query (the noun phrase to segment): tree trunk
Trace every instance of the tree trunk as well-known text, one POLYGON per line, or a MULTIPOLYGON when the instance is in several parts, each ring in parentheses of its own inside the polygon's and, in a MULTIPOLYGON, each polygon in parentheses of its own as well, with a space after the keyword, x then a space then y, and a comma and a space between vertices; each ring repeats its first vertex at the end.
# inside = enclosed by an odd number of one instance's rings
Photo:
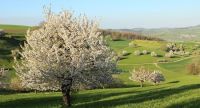
POLYGON ((71 105, 71 96, 70 95, 72 83, 72 79, 67 79, 66 82, 63 83, 61 87, 63 98, 64 105, 65 105, 70 107, 71 105))
POLYGON ((141 82, 140 87, 143 87, 143 82, 141 82))
POLYGON ((143 86, 144 81, 140 81, 140 87, 144 87, 143 86))

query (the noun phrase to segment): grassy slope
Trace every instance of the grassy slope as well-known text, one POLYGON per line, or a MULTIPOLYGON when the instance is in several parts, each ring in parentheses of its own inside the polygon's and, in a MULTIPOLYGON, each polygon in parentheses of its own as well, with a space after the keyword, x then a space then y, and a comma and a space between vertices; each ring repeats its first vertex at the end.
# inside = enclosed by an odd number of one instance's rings
MULTIPOLYGON (((143 41, 134 41, 141 47, 135 48, 128 48, 128 41, 116 41, 114 42, 110 42, 110 44, 115 51, 119 53, 123 50, 126 50, 131 53, 127 58, 119 62, 118 67, 126 71, 115 75, 117 77, 122 80, 122 81, 126 86, 121 88, 92 90, 82 91, 73 95, 73 107, 76 108, 112 108, 112 107, 119 108, 134 108, 132 107, 141 108, 150 108, 148 107, 157 108, 164 108, 162 107, 173 108, 181 107, 189 108, 200 107, 200 94, 199 92, 200 88, 200 76, 187 75, 186 65, 191 62, 192 59, 185 59, 185 60, 173 63, 168 63, 158 64, 158 67, 154 64, 143 64, 146 63, 153 63, 157 61, 157 59, 163 59, 163 57, 158 58, 149 56, 151 55, 134 56, 133 52, 136 50, 141 50, 145 49, 151 51, 155 51, 162 55, 164 52, 161 51, 159 46, 166 43, 159 43, 143 41), (166 81, 157 86, 154 86, 148 83, 145 84, 146 87, 140 88, 138 83, 130 81, 128 78, 130 75, 129 71, 142 65, 152 69, 157 69, 162 71, 166 78, 166 81)), ((33 93, 19 93, 0 91, 0 107, 5 108, 15 107, 18 108, 27 108, 25 107, 33 108, 37 107, 40 108, 57 108, 61 107, 62 101, 60 92, 56 92, 40 93, 37 94, 33 93)), ((8 49, 11 48, 11 49, 15 47, 15 44, 3 39, 4 43, 0 43, 0 46, 4 45, 8 45, 8 49)), ((191 47, 197 43, 184 43, 189 48, 186 50, 191 50, 191 47)), ((0 55, 5 56, 10 55, 10 52, 3 50, 0 55)), ((5 60, 0 63, 6 64, 6 60, 9 65, 10 62, 0 56, 0 60, 5 60)), ((173 58, 169 60, 172 61, 182 58, 173 58)), ((0 47, 0 49, 3 48, 5 47, 0 47)))

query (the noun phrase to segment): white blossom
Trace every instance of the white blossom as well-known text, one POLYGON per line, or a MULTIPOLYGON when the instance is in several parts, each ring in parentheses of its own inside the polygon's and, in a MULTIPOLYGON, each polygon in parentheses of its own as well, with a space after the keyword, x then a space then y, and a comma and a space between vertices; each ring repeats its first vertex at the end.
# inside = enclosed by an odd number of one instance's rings
POLYGON ((148 80, 153 83, 156 84, 162 82, 160 81, 165 81, 165 79, 163 75, 160 71, 156 70, 155 70, 152 72, 151 73, 148 80))
POLYGON ((98 32, 98 25, 95 21, 90 21, 84 16, 78 17, 74 17, 72 13, 67 11, 64 11, 58 14, 55 14, 47 10, 46 19, 39 29, 33 31, 27 30, 26 41, 19 52, 21 58, 15 60, 14 68, 16 69, 18 75, 22 81, 22 85, 27 88, 39 90, 57 90, 61 89, 61 85, 70 83, 68 79, 72 79, 72 83, 71 87, 74 89, 79 89, 80 85, 84 85, 98 87, 108 83, 112 81, 111 73, 115 65, 114 54, 100 35, 100 32, 98 32))

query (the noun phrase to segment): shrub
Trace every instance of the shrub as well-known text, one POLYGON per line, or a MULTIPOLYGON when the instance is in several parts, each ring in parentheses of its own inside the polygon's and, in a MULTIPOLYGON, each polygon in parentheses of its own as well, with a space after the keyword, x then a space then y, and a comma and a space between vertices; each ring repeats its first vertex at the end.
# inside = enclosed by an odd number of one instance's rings
POLYGON ((137 47, 137 43, 136 45, 133 41, 129 43, 129 47, 137 47))
POLYGON ((165 81, 165 79, 163 75, 160 71, 156 70, 155 70, 150 74, 149 79, 149 81, 155 84, 155 85, 161 82, 161 81, 165 81))
POLYGON ((146 50, 143 50, 142 53, 145 55, 150 53, 146 50))
POLYGON ((157 53, 153 52, 151 52, 151 56, 153 57, 157 57, 158 56, 157 53))
POLYGON ((122 56, 126 56, 130 54, 125 50, 122 51, 122 56))
POLYGON ((134 55, 138 56, 143 54, 138 50, 137 49, 134 53, 134 55))

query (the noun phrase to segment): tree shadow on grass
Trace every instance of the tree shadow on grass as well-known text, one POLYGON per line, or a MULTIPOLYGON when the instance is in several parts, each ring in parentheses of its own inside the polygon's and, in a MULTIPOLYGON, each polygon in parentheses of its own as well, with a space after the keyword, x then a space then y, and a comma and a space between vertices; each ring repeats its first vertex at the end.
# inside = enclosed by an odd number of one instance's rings
POLYGON ((0 48, 0 55, 7 55, 11 54, 11 51, 7 49, 0 48))
MULTIPOLYGON (((116 93, 117 90, 109 93, 106 93, 106 91, 92 92, 92 91, 87 93, 74 95, 73 102, 73 108, 107 108, 116 107, 116 106, 129 104, 140 103, 153 100, 162 99, 171 95, 181 93, 190 90, 194 89, 198 89, 200 88, 200 84, 193 84, 195 85, 180 86, 182 87, 174 88, 157 88, 144 91, 137 90, 135 92, 134 89, 130 89, 122 91, 116 93)), ((8 101, 0 103, 0 108, 36 108, 34 107, 41 108, 47 108, 56 107, 60 108, 62 105, 62 100, 61 96, 46 96, 44 97, 30 97, 13 100, 8 101)), ((199 99, 191 101, 191 106, 195 107, 195 106, 199 105, 199 99)), ((169 108, 174 108, 178 106, 187 106, 187 101, 186 103, 182 103, 175 105, 169 106, 169 108)))
MULTIPOLYGON (((144 92, 139 93, 136 95, 130 92, 129 95, 127 92, 126 96, 122 96, 124 97, 109 100, 93 100, 92 102, 84 103, 79 105, 75 105, 74 108, 94 108, 95 105, 95 108, 107 108, 114 107, 120 105, 124 105, 132 103, 141 103, 147 101, 153 100, 162 99, 171 95, 176 94, 190 90, 195 89, 196 89, 200 88, 200 84, 195 84, 193 85, 189 85, 176 88, 156 90, 144 92)), ((111 95, 114 96, 116 95, 111 95)), ((122 95, 124 95, 123 93, 122 95)), ((103 99, 103 97, 101 98, 103 99)))
MULTIPOLYGON (((0 108, 49 108, 54 107, 59 108, 64 106, 62 106, 63 104, 62 98, 61 96, 57 96, 39 97, 31 97, 31 95, 28 99, 28 97, 26 98, 20 97, 20 99, 12 100, 0 103, 0 108)), ((81 103, 85 103, 95 101, 97 101, 101 99, 108 98, 114 96, 118 96, 122 95, 131 94, 139 92, 143 92, 145 91, 135 90, 130 89, 127 91, 108 93, 105 94, 105 91, 100 91, 96 93, 91 93, 89 92, 85 94, 77 94, 73 95, 72 100, 72 101, 74 104, 81 103), (77 99, 79 100, 76 100, 77 99)), ((18 92, 13 92, 9 94, 16 93, 18 92)), ((161 88, 155 88, 158 89, 163 89, 161 88)), ((78 106, 81 108, 82 108, 82 106, 78 106)), ((152 90, 156 90, 154 89, 149 89, 152 90)), ((91 106, 91 107, 95 108, 92 106, 91 106)), ((31 94, 26 94, 29 95, 31 94)), ((36 95, 38 95, 37 93, 36 95)), ((73 105, 72 107, 74 107, 73 105)))
POLYGON ((62 98, 59 96, 55 96, 51 97, 53 96, 49 97, 31 98, 24 98, 11 101, 3 102, 0 103, 0 108, 48 108, 55 107, 60 108, 62 105, 62 98))
POLYGON ((153 91, 159 89, 163 89, 166 87, 160 87, 162 88, 157 88, 145 90, 140 91, 142 90, 134 90, 134 88, 124 88, 124 91, 115 92, 118 90, 116 89, 112 92, 107 93, 106 91, 100 92, 91 93, 81 94, 76 94, 75 93, 74 98, 73 100, 76 105, 77 101, 80 105, 80 103, 90 102, 97 101, 102 99, 109 98, 113 96, 129 95, 130 94, 140 93, 149 91, 153 91), (126 89, 128 90, 125 90, 126 89))
POLYGON ((195 98, 197 99, 194 99, 190 101, 182 102, 177 104, 173 104, 173 105, 166 107, 169 108, 200 108, 200 98, 195 98))
POLYGON ((11 46, 14 47, 18 46, 24 42, 23 40, 18 40, 12 37, 11 38, 7 37, 1 37, 0 39, 6 42, 7 42, 7 46, 11 46))
POLYGON ((170 83, 168 84, 173 83, 179 83, 181 81, 172 81, 167 83, 170 83))

